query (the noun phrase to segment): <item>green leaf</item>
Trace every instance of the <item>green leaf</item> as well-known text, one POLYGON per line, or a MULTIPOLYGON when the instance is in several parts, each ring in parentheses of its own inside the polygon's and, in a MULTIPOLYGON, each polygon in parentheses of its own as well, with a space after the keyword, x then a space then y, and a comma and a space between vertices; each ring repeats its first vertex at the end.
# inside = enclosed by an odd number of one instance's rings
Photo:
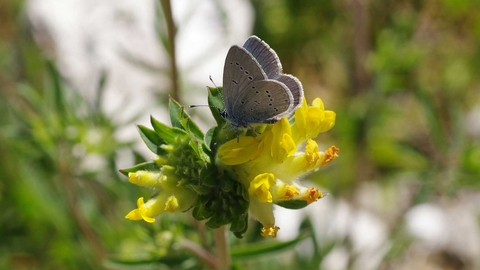
POLYGON ((192 212, 192 216, 197 220, 201 221, 211 217, 212 215, 213 217, 213 213, 212 213, 206 209, 206 208, 202 203, 198 203, 197 206, 195 206, 192 212))
POLYGON ((143 163, 141 163, 129 168, 119 170, 121 173, 127 176, 128 176, 128 173, 133 172, 142 171, 140 170, 147 171, 155 171, 160 169, 160 168, 155 162, 151 161, 143 163))
POLYGON ((218 126, 212 128, 208 130, 207 134, 205 136, 205 142, 209 147, 210 150, 212 154, 212 156, 215 156, 218 148, 221 145, 218 143, 226 140, 225 134, 226 135, 224 131, 223 126, 218 126))
POLYGON ((179 118, 183 127, 187 132, 189 135, 195 139, 203 141, 204 139, 204 135, 203 133, 196 123, 187 115, 185 111, 182 110, 182 111, 178 113, 182 113, 184 117, 183 119, 180 119, 180 115, 179 118))
POLYGON ((116 268, 126 269, 134 269, 131 267, 135 266, 135 269, 147 269, 151 267, 155 268, 160 269, 166 265, 168 265, 174 268, 186 261, 191 260, 190 256, 182 255, 163 255, 155 258, 147 259, 134 259, 130 260, 121 258, 112 258, 108 260, 109 264, 118 265, 116 268), (128 268, 124 267, 129 266, 128 268))
POLYGON ((204 137, 205 144, 210 147, 211 147, 211 145, 213 137, 215 130, 216 127, 211 127, 213 128, 210 128, 207 132, 204 137))
POLYGON ((240 232, 245 233, 248 228, 248 212, 244 215, 238 216, 238 219, 234 219, 231 224, 230 229, 230 231, 235 232, 240 232))
POLYGON ((275 204, 288 209, 300 209, 305 207, 308 205, 306 201, 300 200, 290 200, 286 201, 280 201, 275 203, 275 204))
POLYGON ((197 156, 198 157, 205 163, 210 163, 210 156, 203 150, 209 150, 204 148, 205 147, 203 143, 204 142, 199 141, 195 139, 193 139, 189 141, 189 146, 193 149, 197 156))
POLYGON ((141 125, 137 125, 138 130, 142 139, 150 150, 158 155, 166 154, 166 151, 159 147, 162 145, 167 143, 154 131, 146 127, 141 125))
POLYGON ((176 128, 169 127, 166 125, 160 122, 151 116, 151 122, 152 126, 157 134, 164 140, 169 144, 174 144, 177 138, 179 137, 183 137, 187 135, 184 130, 176 128))
POLYGON ((208 97, 208 101, 210 108, 210 110, 216 121, 218 125, 219 126, 223 126, 225 122, 225 118, 221 117, 220 112, 224 107, 224 103, 222 94, 223 88, 219 87, 218 88, 214 88, 208 87, 209 92, 208 97))
POLYGON ((226 174, 225 173, 224 178, 227 178, 223 181, 222 182, 222 188, 221 188, 224 192, 228 193, 233 190, 234 184, 235 183, 239 183, 235 180, 231 178, 226 174))
POLYGON ((284 250, 290 250, 296 245, 306 239, 311 237, 310 235, 306 234, 300 236, 297 238, 289 241, 283 242, 275 242, 273 241, 263 242, 251 245, 242 246, 238 246, 232 247, 231 253, 232 259, 244 259, 248 257, 253 257, 264 256, 269 253, 278 252, 284 250))
POLYGON ((62 114, 66 113, 65 112, 64 99, 63 95, 63 91, 61 83, 61 79, 57 69, 52 61, 48 60, 47 62, 46 60, 47 68, 47 69, 50 75, 50 77, 52 81, 53 92, 53 96, 54 108, 55 108, 57 113, 62 114))
POLYGON ((181 119, 182 118, 184 118, 182 114, 179 113, 182 111, 183 111, 183 107, 176 101, 172 98, 170 96, 169 101, 169 110, 170 120, 173 128, 174 127, 179 128, 185 130, 182 124, 179 119, 180 119, 179 115, 182 115, 181 119))
POLYGON ((172 123, 172 126, 181 129, 186 130, 189 135, 193 135, 194 138, 201 140, 203 140, 204 136, 203 132, 201 130, 198 126, 185 111, 183 106, 181 106, 178 102, 171 98, 170 97, 169 104, 169 109, 170 119, 172 123))
POLYGON ((214 215, 204 224, 208 227, 212 229, 215 229, 225 225, 229 223, 230 221, 229 219, 222 215, 221 215, 215 214, 217 215, 214 215))
POLYGON ((200 181, 201 185, 204 185, 208 187, 215 187, 217 183, 217 179, 216 175, 218 172, 216 171, 216 167, 212 166, 208 167, 203 169, 202 170, 200 174, 200 181))
POLYGON ((190 185, 189 188, 193 189, 197 194, 202 195, 206 195, 211 193, 211 188, 205 185, 200 186, 198 185, 190 185))

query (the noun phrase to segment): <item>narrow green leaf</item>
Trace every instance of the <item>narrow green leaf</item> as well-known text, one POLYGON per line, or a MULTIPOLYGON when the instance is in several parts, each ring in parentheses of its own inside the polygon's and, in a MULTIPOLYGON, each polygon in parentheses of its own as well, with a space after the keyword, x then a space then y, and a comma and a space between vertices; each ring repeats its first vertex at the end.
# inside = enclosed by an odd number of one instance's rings
POLYGON ((158 155, 165 154, 166 154, 165 150, 161 149, 160 146, 167 143, 156 133, 156 132, 146 127, 141 125, 137 125, 137 127, 141 137, 147 146, 150 150, 158 155))
POLYGON ((173 128, 174 127, 178 128, 186 130, 185 129, 180 121, 181 118, 184 118, 182 113, 181 115, 180 113, 182 110, 183 112, 183 109, 181 105, 176 101, 172 98, 170 96, 169 101, 169 110, 170 120, 173 128), (181 117, 179 116, 182 115, 183 116, 181 117))
POLYGON ((190 116, 178 102, 171 98, 170 97, 169 104, 169 110, 171 122, 173 127, 179 128, 185 130, 188 134, 193 135, 196 139, 203 140, 204 136, 203 132, 201 130, 196 123, 192 120, 190 116))
POLYGON ((102 108, 101 109, 102 101, 104 96, 106 81, 107 83, 107 78, 108 76, 106 71, 104 69, 101 73, 101 75, 96 91, 95 104, 95 108, 97 112, 101 112, 102 108))
POLYGON ((177 138, 179 137, 183 137, 187 135, 185 131, 177 128, 168 127, 168 126, 162 123, 155 119, 155 118, 151 117, 151 122, 152 126, 157 134, 164 140, 169 144, 174 144, 177 138))
POLYGON ((425 113, 425 118, 429 126, 430 133, 437 147, 441 149, 446 149, 448 144, 445 136, 442 136, 444 133, 441 126, 440 121, 441 116, 439 116, 439 112, 432 100, 434 100, 424 91, 419 90, 415 92, 418 98, 421 103, 425 113))
POLYGON ((135 266, 135 269, 141 268, 146 267, 144 268, 149 268, 153 266, 157 269, 164 267, 168 265, 174 268, 186 261, 191 259, 191 257, 183 255, 162 255, 161 257, 146 259, 128 260, 121 258, 112 258, 108 260, 111 264, 116 264, 120 266, 115 268, 122 268, 126 266, 135 266))
POLYGON ((129 168, 119 170, 121 173, 127 176, 128 176, 128 173, 132 172, 136 172, 142 170, 148 171, 152 171, 159 170, 160 168, 155 162, 151 161, 143 163, 141 163, 129 168))
POLYGON ((203 133, 196 123, 190 118, 186 112, 182 110, 180 113, 183 114, 184 119, 180 119, 180 115, 179 118, 181 123, 183 127, 191 137, 195 138, 195 139, 203 141, 204 139, 204 135, 203 133))
POLYGON ((63 91, 61 83, 61 79, 57 69, 52 61, 48 60, 47 62, 46 60, 47 67, 50 77, 52 81, 53 95, 53 103, 56 110, 58 114, 64 114, 65 112, 64 99, 63 95, 63 91))
POLYGON ((311 237, 310 235, 307 234, 299 236, 298 238, 289 241, 283 242, 277 242, 271 241, 258 243, 250 245, 244 246, 238 246, 232 247, 231 253, 232 259, 244 259, 248 257, 253 257, 264 256, 267 254, 284 250, 289 250, 299 243, 306 239, 311 237))
POLYGON ((209 163, 211 162, 210 157, 206 152, 207 149, 204 148, 203 141, 199 141, 195 139, 191 139, 189 142, 189 146, 193 149, 197 156, 199 158, 205 163, 209 163))

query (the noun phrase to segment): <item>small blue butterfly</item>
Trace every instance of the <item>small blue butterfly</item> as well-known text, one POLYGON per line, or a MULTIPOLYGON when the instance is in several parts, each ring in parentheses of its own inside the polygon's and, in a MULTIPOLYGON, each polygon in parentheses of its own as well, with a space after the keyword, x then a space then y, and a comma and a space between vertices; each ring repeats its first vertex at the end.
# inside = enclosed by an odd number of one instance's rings
POLYGON ((237 133, 236 129, 239 127, 249 127, 255 131, 250 123, 266 123, 270 124, 279 121, 282 117, 290 114, 299 106, 303 99, 304 94, 301 82, 295 77, 291 75, 282 73, 282 66, 278 57, 274 50, 267 44, 256 36, 251 36, 246 41, 242 47, 236 45, 232 46, 228 52, 224 66, 223 87, 224 110, 220 112, 220 115, 231 123, 231 128, 237 133))

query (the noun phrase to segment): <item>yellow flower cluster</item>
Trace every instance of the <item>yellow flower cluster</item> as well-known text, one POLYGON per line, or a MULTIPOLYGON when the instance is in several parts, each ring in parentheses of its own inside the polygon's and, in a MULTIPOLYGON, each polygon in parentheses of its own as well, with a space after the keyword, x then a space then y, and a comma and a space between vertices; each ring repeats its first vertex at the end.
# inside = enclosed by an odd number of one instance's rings
POLYGON ((158 215, 165 211, 171 213, 179 211, 184 211, 191 207, 197 198, 197 194, 188 189, 177 187, 178 180, 172 172, 175 169, 165 165, 160 171, 136 171, 138 172, 128 174, 130 182, 137 185, 154 188, 159 191, 155 196, 151 198, 145 203, 143 197, 140 197, 137 201, 137 207, 139 208, 133 210, 126 215, 126 218, 132 220, 143 220, 152 224, 156 219, 152 217, 158 215))
POLYGON ((262 235, 275 237, 279 228, 275 226, 275 221, 273 213, 273 204, 288 201, 303 201, 307 204, 315 201, 323 196, 322 192, 314 187, 308 188, 294 182, 303 175, 329 163, 336 157, 339 150, 334 145, 323 152, 319 152, 317 143, 312 139, 317 137, 319 133, 329 131, 335 124, 335 113, 324 109, 322 100, 318 98, 313 101, 312 105, 308 106, 304 98, 302 105, 295 111, 295 120, 292 125, 287 119, 283 118, 257 137, 245 136, 228 141, 219 148, 217 155, 219 162, 233 170, 242 184, 247 188, 250 198, 250 213, 263 224, 262 235), (302 145, 306 146, 304 152, 297 151, 302 145))

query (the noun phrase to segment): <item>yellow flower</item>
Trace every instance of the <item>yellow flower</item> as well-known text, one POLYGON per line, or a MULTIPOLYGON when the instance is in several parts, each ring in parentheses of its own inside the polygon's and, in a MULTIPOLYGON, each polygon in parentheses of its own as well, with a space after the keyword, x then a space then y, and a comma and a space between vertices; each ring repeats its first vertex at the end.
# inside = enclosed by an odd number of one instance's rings
POLYGON ((273 159, 277 162, 282 162, 288 157, 292 156, 296 151, 296 146, 291 136, 291 126, 286 118, 282 118, 281 120, 274 124, 271 130, 272 137, 271 145, 269 145, 271 150, 271 155, 273 159))
POLYGON ((228 165, 234 165, 241 164, 254 159, 258 155, 258 151, 259 143, 254 137, 248 136, 240 137, 238 141, 235 139, 229 141, 222 145, 218 152, 218 156, 222 161, 223 164, 228 165))
POLYGON ((320 154, 318 152, 318 144, 314 141, 310 139, 308 139, 305 149, 305 160, 307 164, 306 165, 306 169, 311 169, 317 162, 320 158, 320 154))
POLYGON ((280 228, 276 226, 264 226, 261 231, 261 235, 265 237, 271 236, 272 238, 276 238, 277 232, 280 228))
POLYGON ((304 99, 300 108, 295 111, 295 120, 292 125, 285 117, 267 128, 262 134, 256 137, 246 136, 231 140, 220 146, 217 156, 219 162, 234 172, 240 181, 248 190, 250 201, 249 212, 263 224, 262 235, 275 237, 279 228, 275 226, 275 219, 273 213, 273 204, 278 203, 283 205, 289 201, 300 201, 306 205, 323 197, 322 192, 314 187, 306 188, 295 181, 307 173, 330 163, 337 155, 339 148, 332 146, 324 152, 319 151, 318 145, 313 139, 320 133, 329 130, 335 124, 335 112, 324 110, 323 102, 318 98, 309 107, 304 99), (298 152, 297 149, 301 149, 304 143, 304 152, 298 152))
POLYGON ((128 173, 129 181, 140 186, 151 187, 158 191, 157 195, 151 198, 145 203, 143 197, 139 198, 137 201, 137 208, 128 213, 125 218, 132 220, 144 220, 147 222, 151 223, 155 221, 154 217, 166 211, 170 213, 180 211, 184 211, 191 207, 196 200, 198 195, 196 193, 189 189, 177 187, 178 181, 173 174, 174 168, 165 165, 160 171, 138 171, 134 173, 128 173))
POLYGON ((140 197, 137 201, 137 206, 138 208, 133 210, 127 214, 125 218, 132 220, 145 220, 146 222, 153 223, 156 219, 151 217, 153 216, 160 213, 157 203, 159 201, 149 200, 149 204, 147 206, 144 202, 144 198, 140 197))
POLYGON ((306 100, 304 99, 301 106, 295 111, 295 123, 292 127, 292 133, 295 141, 298 142, 304 141, 304 140, 317 137, 319 133, 328 131, 334 126, 335 122, 336 114, 332 111, 324 110, 324 104, 320 98, 316 98, 312 103, 312 106, 307 106, 306 100))
POLYGON ((272 195, 270 192, 270 188, 274 183, 274 175, 270 173, 266 173, 258 175, 257 175, 250 184, 250 186, 248 190, 250 196, 256 196, 259 200, 261 202, 272 202, 272 195))
POLYGON ((174 195, 170 196, 165 204, 165 209, 166 211, 171 213, 176 212, 179 208, 179 204, 178 200, 174 195))

